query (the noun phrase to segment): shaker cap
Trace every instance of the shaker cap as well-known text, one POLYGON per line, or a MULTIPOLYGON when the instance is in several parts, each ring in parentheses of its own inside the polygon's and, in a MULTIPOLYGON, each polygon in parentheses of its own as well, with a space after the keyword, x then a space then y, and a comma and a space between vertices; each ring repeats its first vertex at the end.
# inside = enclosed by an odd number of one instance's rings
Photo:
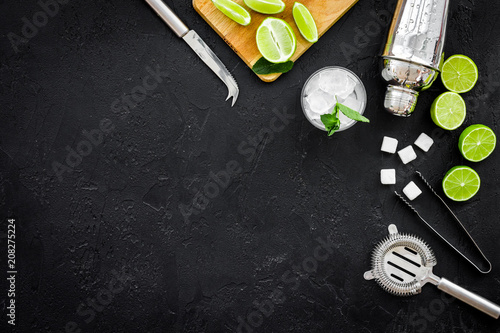
POLYGON ((389 85, 385 94, 384 107, 388 112, 394 115, 406 117, 410 116, 413 112, 417 103, 418 93, 414 90, 398 86, 389 85))

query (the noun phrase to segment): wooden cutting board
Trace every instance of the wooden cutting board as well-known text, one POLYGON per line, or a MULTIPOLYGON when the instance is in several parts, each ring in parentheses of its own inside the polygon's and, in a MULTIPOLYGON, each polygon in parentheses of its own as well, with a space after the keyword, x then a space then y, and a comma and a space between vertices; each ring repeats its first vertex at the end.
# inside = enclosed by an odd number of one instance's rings
MULTIPOLYGON (((248 10, 252 17, 251 24, 245 27, 238 24, 227 17, 214 6, 211 0, 193 0, 193 5, 195 9, 207 22, 242 59, 247 65, 251 68, 261 56, 256 44, 255 38, 257 29, 261 23, 266 17, 271 16, 277 17, 283 19, 289 23, 294 30, 297 37, 297 49, 291 60, 296 61, 312 44, 306 41, 300 34, 294 22, 292 11, 295 0, 284 0, 286 7, 282 13, 274 15, 263 15, 251 10, 244 4, 243 0, 233 0, 248 10)), ((318 32, 320 37, 350 9, 358 0, 300 0, 310 11, 316 22, 318 28, 318 32)), ((271 74, 269 75, 258 75, 260 79, 266 82, 272 82, 278 78, 281 74, 271 74)))

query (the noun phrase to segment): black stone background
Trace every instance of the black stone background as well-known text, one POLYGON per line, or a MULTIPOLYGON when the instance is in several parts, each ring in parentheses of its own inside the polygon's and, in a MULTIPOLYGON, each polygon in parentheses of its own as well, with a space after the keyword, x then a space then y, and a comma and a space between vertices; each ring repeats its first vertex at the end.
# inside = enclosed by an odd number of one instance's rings
MULTIPOLYGON (((192 51, 167 28, 143 0, 82 1, 68 0, 38 33, 14 52, 7 37, 8 32, 21 33, 23 15, 29 18, 41 9, 35 1, 0 1, 1 89, 0 147, 1 267, 6 272, 6 218, 17 218, 17 331, 22 332, 63 332, 67 326, 86 332, 429 332, 499 332, 499 322, 458 301, 451 301, 429 284, 418 296, 402 298, 387 294, 372 281, 365 281, 362 274, 370 268, 370 254, 375 244, 386 236, 389 223, 395 223, 401 231, 421 235, 435 250, 438 262, 434 272, 500 304, 499 214, 500 152, 477 164, 465 162, 457 150, 458 135, 469 124, 484 123, 499 133, 500 53, 499 1, 451 0, 446 55, 462 53, 474 59, 481 74, 475 89, 463 95, 468 107, 467 119, 461 129, 450 132, 439 131, 429 117, 430 104, 444 89, 440 81, 421 96, 415 114, 409 119, 393 117, 381 109, 385 86, 379 76, 379 54, 392 7, 387 1, 361 0, 299 60, 292 71, 271 84, 262 83, 193 9, 190 1, 166 1, 189 26, 196 30, 227 66, 240 85, 241 94, 234 108, 224 101, 226 88, 192 51), (412 171, 419 169, 442 194, 440 182, 447 169, 462 164, 473 166, 483 178, 480 193, 467 203, 450 203, 494 265, 491 274, 480 274, 436 237, 392 194, 412 179, 424 188, 412 171), (369 125, 360 124, 331 138, 309 124, 302 114, 299 93, 306 79, 315 71, 327 65, 345 66, 359 75, 367 88, 369 125), (110 119, 115 129, 60 182, 51 168, 54 161, 64 163, 67 146, 74 148, 83 140, 82 131, 97 129, 102 119, 110 119), (184 219, 178 204, 188 205, 215 173, 225 169, 228 161, 236 161, 243 170, 199 213, 184 219), (418 160, 404 168, 397 157, 379 152, 383 135, 399 138, 401 148, 413 142, 422 131, 432 135, 436 142, 427 155, 416 148, 418 160), (112 110, 111 103, 142 83, 147 67, 159 66, 166 73, 162 83, 129 112, 112 110), (282 132, 258 136, 261 129, 268 128, 274 112, 285 110, 295 116, 282 132), (394 188, 380 185, 379 169, 388 167, 398 168, 398 183, 394 188), (312 261, 319 237, 334 244, 325 262, 312 261), (238 152, 239 145, 257 140, 257 154, 252 158, 238 152), (268 304, 271 293, 276 304, 263 315, 254 304, 268 304), (238 327, 238 316, 254 326, 238 327), (95 299, 95 311, 85 305, 95 299), (346 56, 342 49, 354 52, 346 56)), ((467 253, 474 253, 464 235, 457 232, 450 217, 426 193, 414 203, 435 226, 467 253)), ((5 281, 2 277, 2 325, 6 324, 5 281)))

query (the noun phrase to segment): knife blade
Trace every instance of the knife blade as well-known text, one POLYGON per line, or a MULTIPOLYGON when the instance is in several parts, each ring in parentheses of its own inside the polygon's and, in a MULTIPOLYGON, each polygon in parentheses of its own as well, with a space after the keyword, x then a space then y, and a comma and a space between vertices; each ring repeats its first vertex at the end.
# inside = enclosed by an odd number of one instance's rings
POLYGON ((226 101, 232 97, 232 102, 231 106, 234 106, 239 94, 239 89, 237 83, 222 62, 210 48, 198 35, 194 30, 190 30, 166 4, 161 0, 146 0, 146 1, 162 19, 174 32, 179 37, 184 39, 184 40, 200 58, 224 83, 228 89, 228 94, 226 101))

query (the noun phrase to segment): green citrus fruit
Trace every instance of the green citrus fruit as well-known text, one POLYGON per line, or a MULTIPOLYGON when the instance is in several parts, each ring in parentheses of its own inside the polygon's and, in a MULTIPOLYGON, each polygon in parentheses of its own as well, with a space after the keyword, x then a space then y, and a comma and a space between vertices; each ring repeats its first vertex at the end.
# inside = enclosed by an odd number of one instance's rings
POLYGON ((273 63, 282 63, 287 61, 292 57, 295 52, 297 44, 296 37, 292 29, 288 23, 281 19, 270 17, 263 21, 257 30, 256 39, 258 49, 264 58, 273 63))
POLYGON ((447 197, 455 201, 464 201, 468 200, 474 196, 479 190, 480 186, 480 178, 478 174, 471 168, 467 166, 456 166, 448 171, 443 179, 442 184, 444 192, 447 197))
POLYGON ((445 92, 437 97, 434 101, 431 107, 431 118, 436 125, 446 130, 453 130, 461 126, 465 119, 466 113, 466 106, 464 100, 459 94, 452 92, 445 92))
POLYGON ((478 162, 487 158, 494 150, 496 146, 496 135, 489 127, 479 124, 468 126, 459 137, 459 149, 464 158, 473 162, 478 162))
POLYGON ((441 71, 441 79, 445 87, 449 90, 458 93, 463 93, 472 89, 478 80, 478 69, 475 63, 469 57, 462 55, 453 55, 446 60, 443 65, 441 71))

